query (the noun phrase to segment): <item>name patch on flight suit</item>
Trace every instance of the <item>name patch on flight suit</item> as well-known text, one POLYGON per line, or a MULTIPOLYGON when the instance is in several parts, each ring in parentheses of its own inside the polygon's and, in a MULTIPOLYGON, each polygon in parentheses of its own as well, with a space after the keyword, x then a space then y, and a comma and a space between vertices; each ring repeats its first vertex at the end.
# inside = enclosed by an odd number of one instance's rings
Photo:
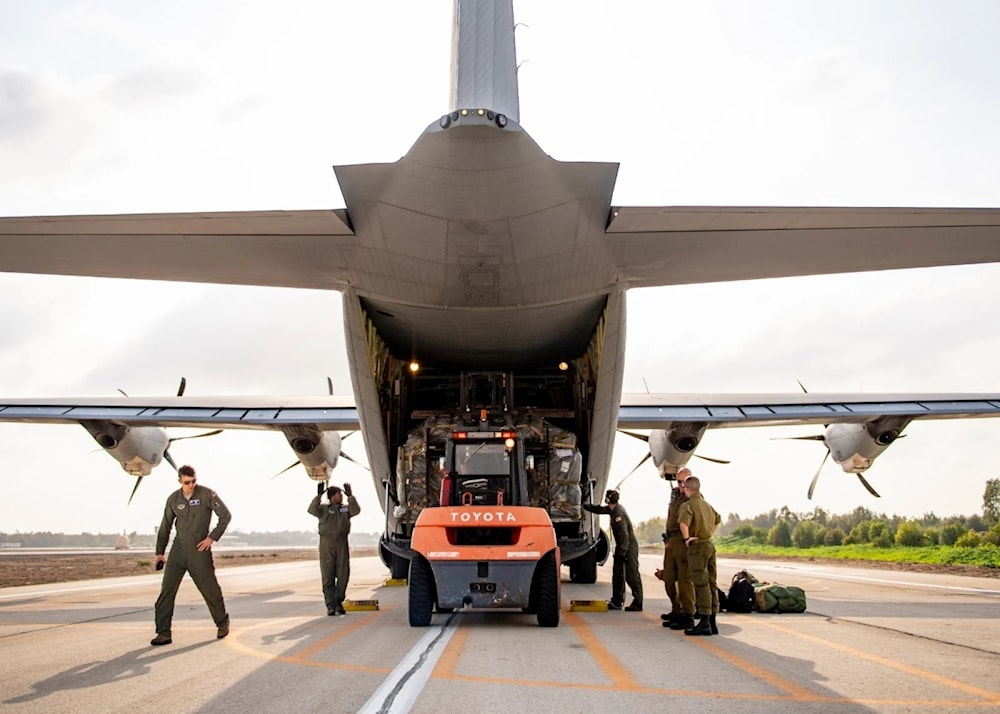
POLYGON ((196 506, 200 505, 200 499, 191 499, 189 503, 192 506, 196 506))
POLYGON ((343 506, 338 510, 342 513, 347 513, 349 510, 350 509, 346 506, 343 506))

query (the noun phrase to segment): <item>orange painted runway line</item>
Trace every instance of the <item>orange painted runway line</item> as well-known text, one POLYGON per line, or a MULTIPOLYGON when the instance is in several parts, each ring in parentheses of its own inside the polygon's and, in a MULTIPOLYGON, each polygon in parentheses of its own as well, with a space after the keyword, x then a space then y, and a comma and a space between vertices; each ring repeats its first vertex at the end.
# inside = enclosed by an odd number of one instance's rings
POLYGON ((571 626, 596 662, 608 676, 615 688, 626 690, 632 690, 641 689, 641 685, 636 681, 625 667, 606 649, 601 641, 579 615, 573 612, 563 612, 563 620, 571 626))
POLYGON ((351 618, 351 623, 343 628, 339 628, 326 637, 299 651, 292 654, 293 657, 306 659, 319 652, 325 649, 330 645, 348 635, 369 624, 377 615, 377 611, 359 619, 351 618))
POLYGON ((794 635, 802 639, 882 665, 917 677, 929 681, 961 691, 971 696, 975 696, 995 705, 1000 703, 1000 692, 985 690, 945 676, 894 660, 867 652, 845 645, 812 635, 805 634, 792 629, 758 619, 754 620, 746 616, 736 616, 742 619, 772 629, 788 634, 794 635))
POLYGON ((711 654, 742 670, 753 677, 763 681, 778 689, 786 692, 789 700, 798 702, 817 701, 825 698, 821 695, 782 677, 776 673, 726 650, 705 637, 688 637, 694 645, 711 654))
POLYGON ((452 676, 458 661, 467 644, 472 628, 470 623, 460 623, 441 655, 430 677, 448 677, 452 676))

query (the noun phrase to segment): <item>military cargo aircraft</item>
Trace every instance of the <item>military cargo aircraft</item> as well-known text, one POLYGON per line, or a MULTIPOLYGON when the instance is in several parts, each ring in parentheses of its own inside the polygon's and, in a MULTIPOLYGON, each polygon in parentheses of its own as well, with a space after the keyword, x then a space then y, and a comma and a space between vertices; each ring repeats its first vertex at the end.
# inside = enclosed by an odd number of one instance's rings
POLYGON ((0 271, 335 290, 341 293, 354 397, 197 397, 21 398, 0 400, 0 421, 82 424, 121 463, 157 465, 165 452, 165 440, 143 438, 164 427, 280 430, 312 479, 325 483, 340 456, 339 431, 360 430, 385 515, 384 556, 394 573, 405 571, 412 526, 423 508, 441 502, 434 489, 454 464, 450 455, 423 450, 435 428, 461 434, 460 426, 536 438, 539 448, 509 468, 546 472, 546 486, 533 493, 530 481, 520 487, 522 500, 549 509, 564 561, 586 582, 607 544, 593 520, 579 518, 574 506, 605 491, 617 429, 648 429, 659 473, 668 479, 691 458, 707 429, 790 424, 847 424, 837 460, 865 467, 914 419, 1000 416, 1000 394, 622 394, 627 290, 635 288, 1000 261, 1000 209, 612 205, 617 163, 553 160, 521 126, 512 3, 483 0, 455 2, 451 104, 421 131, 409 151, 395 163, 335 166, 346 208, 317 210, 8 217, 0 219, 0 271))

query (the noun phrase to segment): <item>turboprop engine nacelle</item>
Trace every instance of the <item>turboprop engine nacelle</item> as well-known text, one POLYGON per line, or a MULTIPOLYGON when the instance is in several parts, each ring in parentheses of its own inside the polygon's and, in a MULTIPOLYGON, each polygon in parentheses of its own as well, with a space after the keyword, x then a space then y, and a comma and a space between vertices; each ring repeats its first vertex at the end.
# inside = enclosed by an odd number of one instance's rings
POLYGON ((707 427, 705 423, 683 423, 664 430, 659 429, 650 431, 648 443, 652 459, 662 478, 673 479, 679 469, 685 466, 693 455, 707 427))
POLYGON ((841 467, 845 473, 859 474, 870 468, 875 459, 896 440, 909 420, 896 418, 886 418, 866 423, 835 423, 828 426, 824 433, 824 440, 830 451, 831 456, 841 467))
POLYGON ((133 427, 111 422, 88 421, 81 423, 84 427, 104 450, 116 460, 129 475, 142 477, 150 475, 153 469, 163 461, 164 453, 171 442, 165 428, 151 426, 133 427))
POLYGON ((314 427, 292 426, 282 429, 286 439, 310 478, 316 481, 324 482, 330 479, 331 473, 337 464, 341 453, 341 435, 335 431, 320 431, 314 427))

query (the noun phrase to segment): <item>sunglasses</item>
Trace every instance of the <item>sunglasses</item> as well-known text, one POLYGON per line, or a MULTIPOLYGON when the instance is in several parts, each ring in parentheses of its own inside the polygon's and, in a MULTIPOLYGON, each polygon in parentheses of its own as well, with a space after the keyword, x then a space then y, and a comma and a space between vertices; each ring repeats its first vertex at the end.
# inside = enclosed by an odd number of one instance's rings
POLYGON ((196 483, 196 479, 193 479, 185 481, 181 481, 182 486, 187 486, 192 485, 196 483))

